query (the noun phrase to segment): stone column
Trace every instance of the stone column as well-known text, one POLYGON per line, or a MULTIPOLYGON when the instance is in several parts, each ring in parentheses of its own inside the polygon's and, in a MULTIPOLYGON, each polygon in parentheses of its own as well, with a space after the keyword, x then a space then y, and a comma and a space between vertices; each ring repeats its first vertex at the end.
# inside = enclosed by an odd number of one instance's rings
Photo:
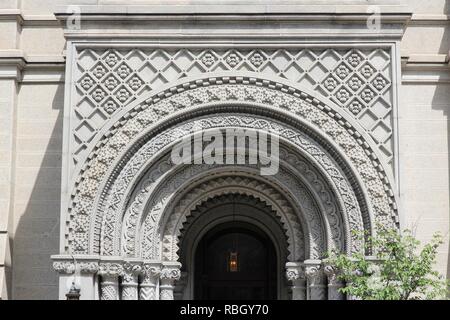
POLYGON ((338 279, 338 274, 339 276, 338 270, 334 267, 330 265, 326 265, 324 268, 324 273, 326 274, 328 281, 328 300, 345 300, 345 296, 341 291, 340 293, 339 289, 344 287, 344 286, 343 282, 338 279))
POLYGON ((158 290, 159 276, 161 272, 161 268, 159 263, 157 264, 143 264, 143 280, 140 287, 140 292, 139 294, 140 300, 158 300, 158 290))
POLYGON ((327 296, 324 275, 323 270, 321 266, 320 261, 311 261, 309 262, 305 261, 305 272, 307 280, 307 296, 308 300, 326 300, 327 296))
POLYGON ((286 265, 286 276, 288 281, 292 283, 292 300, 306 300, 306 284, 305 275, 302 264, 298 262, 287 262, 286 265))
POLYGON ((122 300, 138 300, 138 277, 142 269, 140 263, 134 263, 126 262, 123 267, 124 268, 122 286, 122 300))
POLYGON ((161 282, 160 287, 160 300, 174 300, 174 285, 175 281, 179 280, 181 276, 180 268, 182 264, 176 263, 172 264, 165 264, 161 272, 160 277, 161 282))
POLYGON ((119 300, 119 283, 118 285, 119 276, 123 274, 123 268, 122 264, 118 263, 100 263, 100 269, 99 273, 102 278, 101 287, 101 295, 100 300, 119 300))

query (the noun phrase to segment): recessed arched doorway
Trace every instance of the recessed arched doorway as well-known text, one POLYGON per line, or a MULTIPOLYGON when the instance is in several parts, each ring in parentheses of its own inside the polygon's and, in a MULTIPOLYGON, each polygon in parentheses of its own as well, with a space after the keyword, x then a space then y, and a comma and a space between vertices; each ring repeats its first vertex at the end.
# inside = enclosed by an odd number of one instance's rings
POLYGON ((237 194, 223 194, 212 198, 196 207, 187 218, 180 235, 180 245, 181 279, 175 289, 175 299, 289 299, 289 285, 283 275, 288 256, 288 240, 285 235, 282 222, 272 207, 251 195, 237 194), (230 266, 230 254, 233 252, 237 253, 237 271, 231 271, 230 266))
POLYGON ((264 232, 254 225, 243 222, 228 222, 217 226, 204 235, 199 244, 195 253, 194 292, 194 298, 202 300, 217 299, 225 300, 230 299, 236 300, 245 299, 260 300, 277 299, 277 257, 272 241, 264 232))

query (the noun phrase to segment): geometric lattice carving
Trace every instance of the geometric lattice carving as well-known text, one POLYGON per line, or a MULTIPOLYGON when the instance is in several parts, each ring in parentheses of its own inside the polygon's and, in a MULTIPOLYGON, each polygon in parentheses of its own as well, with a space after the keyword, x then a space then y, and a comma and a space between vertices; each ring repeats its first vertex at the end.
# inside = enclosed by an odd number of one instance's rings
POLYGON ((153 49, 111 49, 84 49, 79 51, 76 58, 77 64, 76 77, 77 98, 74 111, 75 121, 72 127, 72 155, 75 166, 92 138, 109 118, 124 106, 135 100, 143 93, 158 90, 161 86, 184 77, 199 75, 203 73, 229 71, 258 73, 287 80, 300 87, 319 92, 323 96, 328 98, 358 120, 377 144, 387 165, 393 164, 391 59, 389 49, 313 49, 309 48, 285 49, 179 49, 175 50, 153 49))

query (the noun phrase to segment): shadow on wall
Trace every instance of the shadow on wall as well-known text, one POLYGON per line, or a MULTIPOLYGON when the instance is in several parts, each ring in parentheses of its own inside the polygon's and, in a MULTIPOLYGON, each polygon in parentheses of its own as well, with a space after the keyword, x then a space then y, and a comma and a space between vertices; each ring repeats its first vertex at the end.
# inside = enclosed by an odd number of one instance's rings
MULTIPOLYGON (((438 85, 434 94, 432 102, 432 108, 438 110, 442 110, 444 116, 447 121, 447 139, 448 147, 447 149, 450 153, 450 116, 450 84, 444 84, 438 85)), ((443 53, 447 53, 447 63, 449 63, 450 55, 450 25, 447 24, 444 32, 442 42, 438 52, 443 53)), ((450 232, 449 230, 449 234, 445 235, 448 240, 448 245, 447 249, 448 254, 447 263, 447 279, 450 279, 450 232)), ((450 15, 450 0, 446 0, 443 13, 449 15, 450 15)), ((450 154, 448 154, 448 165, 447 167, 449 175, 447 180, 450 188, 450 154)), ((450 220, 450 210, 449 212, 449 222, 450 220)), ((450 230, 450 221, 448 228, 450 230)))
MULTIPOLYGON (((52 268, 50 256, 59 252, 60 207, 61 191, 62 135, 64 85, 58 84, 52 103, 52 110, 58 110, 58 114, 53 127, 51 134, 46 134, 46 128, 42 128, 42 133, 36 132, 36 136, 29 136, 19 141, 24 143, 22 147, 18 144, 18 157, 22 152, 27 155, 36 154, 44 154, 41 163, 25 164, 26 168, 16 167, 16 176, 28 177, 35 183, 26 187, 27 182, 19 181, 20 185, 16 182, 15 220, 19 219, 15 230, 12 256, 13 270, 13 290, 12 295, 13 299, 58 299, 58 280, 56 272, 52 268), (17 193, 27 194, 21 198, 17 193), (23 192, 30 189, 31 187, 31 192, 23 192), (22 168, 24 172, 20 172, 22 168)), ((38 91, 56 87, 56 84, 32 84, 33 90, 32 97, 38 99, 42 95, 38 91)), ((41 100, 32 103, 40 104, 41 100)), ((42 104, 49 103, 42 100, 42 104)))

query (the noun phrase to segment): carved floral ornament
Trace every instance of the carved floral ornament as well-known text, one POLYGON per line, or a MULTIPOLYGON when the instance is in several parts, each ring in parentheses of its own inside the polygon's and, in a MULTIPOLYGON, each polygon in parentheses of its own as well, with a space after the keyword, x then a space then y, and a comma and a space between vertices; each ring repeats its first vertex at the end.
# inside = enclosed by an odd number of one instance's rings
MULTIPOLYGON (((251 104, 255 110, 277 116, 290 117, 299 121, 303 130, 318 137, 323 136, 319 140, 326 141, 334 151, 333 156, 347 161, 348 165, 362 183, 364 192, 369 200, 368 204, 377 221, 387 224, 392 223, 397 213, 390 184, 382 166, 378 160, 376 154, 364 137, 348 120, 333 109, 314 98, 296 89, 277 83, 249 78, 223 77, 225 78, 210 78, 180 85, 161 92, 141 103, 135 104, 124 110, 120 118, 109 130, 105 130, 103 136, 91 153, 79 175, 79 179, 72 196, 74 200, 70 208, 70 224, 67 247, 71 253, 85 254, 94 250, 99 235, 94 235, 89 241, 89 231, 102 229, 103 234, 109 222, 113 225, 113 220, 107 221, 108 211, 120 208, 128 195, 110 191, 122 186, 127 191, 127 181, 119 178, 128 175, 128 181, 136 180, 132 167, 139 169, 139 162, 145 162, 137 151, 143 142, 131 143, 131 141, 145 141, 145 133, 149 136, 169 118, 176 122, 176 116, 181 122, 182 116, 187 117, 195 110, 205 110, 212 105, 251 104), (104 212, 96 210, 105 206, 108 202, 113 205, 104 212), (125 168, 128 163, 130 170, 125 168)), ((297 146, 301 146, 301 133, 292 128, 285 128, 279 123, 253 121, 253 124, 268 126, 286 139, 298 140, 297 146)), ((177 139, 175 132, 166 132, 153 139, 148 151, 153 157, 160 152, 159 147, 177 139)), ((234 122, 248 123, 249 118, 234 117, 234 122)), ((183 129, 178 128, 178 135, 189 132, 188 128, 183 129)), ((307 141, 314 143, 313 138, 307 141)), ((135 174, 140 170, 133 169, 135 174)), ((211 125, 215 120, 210 120, 211 125)))

